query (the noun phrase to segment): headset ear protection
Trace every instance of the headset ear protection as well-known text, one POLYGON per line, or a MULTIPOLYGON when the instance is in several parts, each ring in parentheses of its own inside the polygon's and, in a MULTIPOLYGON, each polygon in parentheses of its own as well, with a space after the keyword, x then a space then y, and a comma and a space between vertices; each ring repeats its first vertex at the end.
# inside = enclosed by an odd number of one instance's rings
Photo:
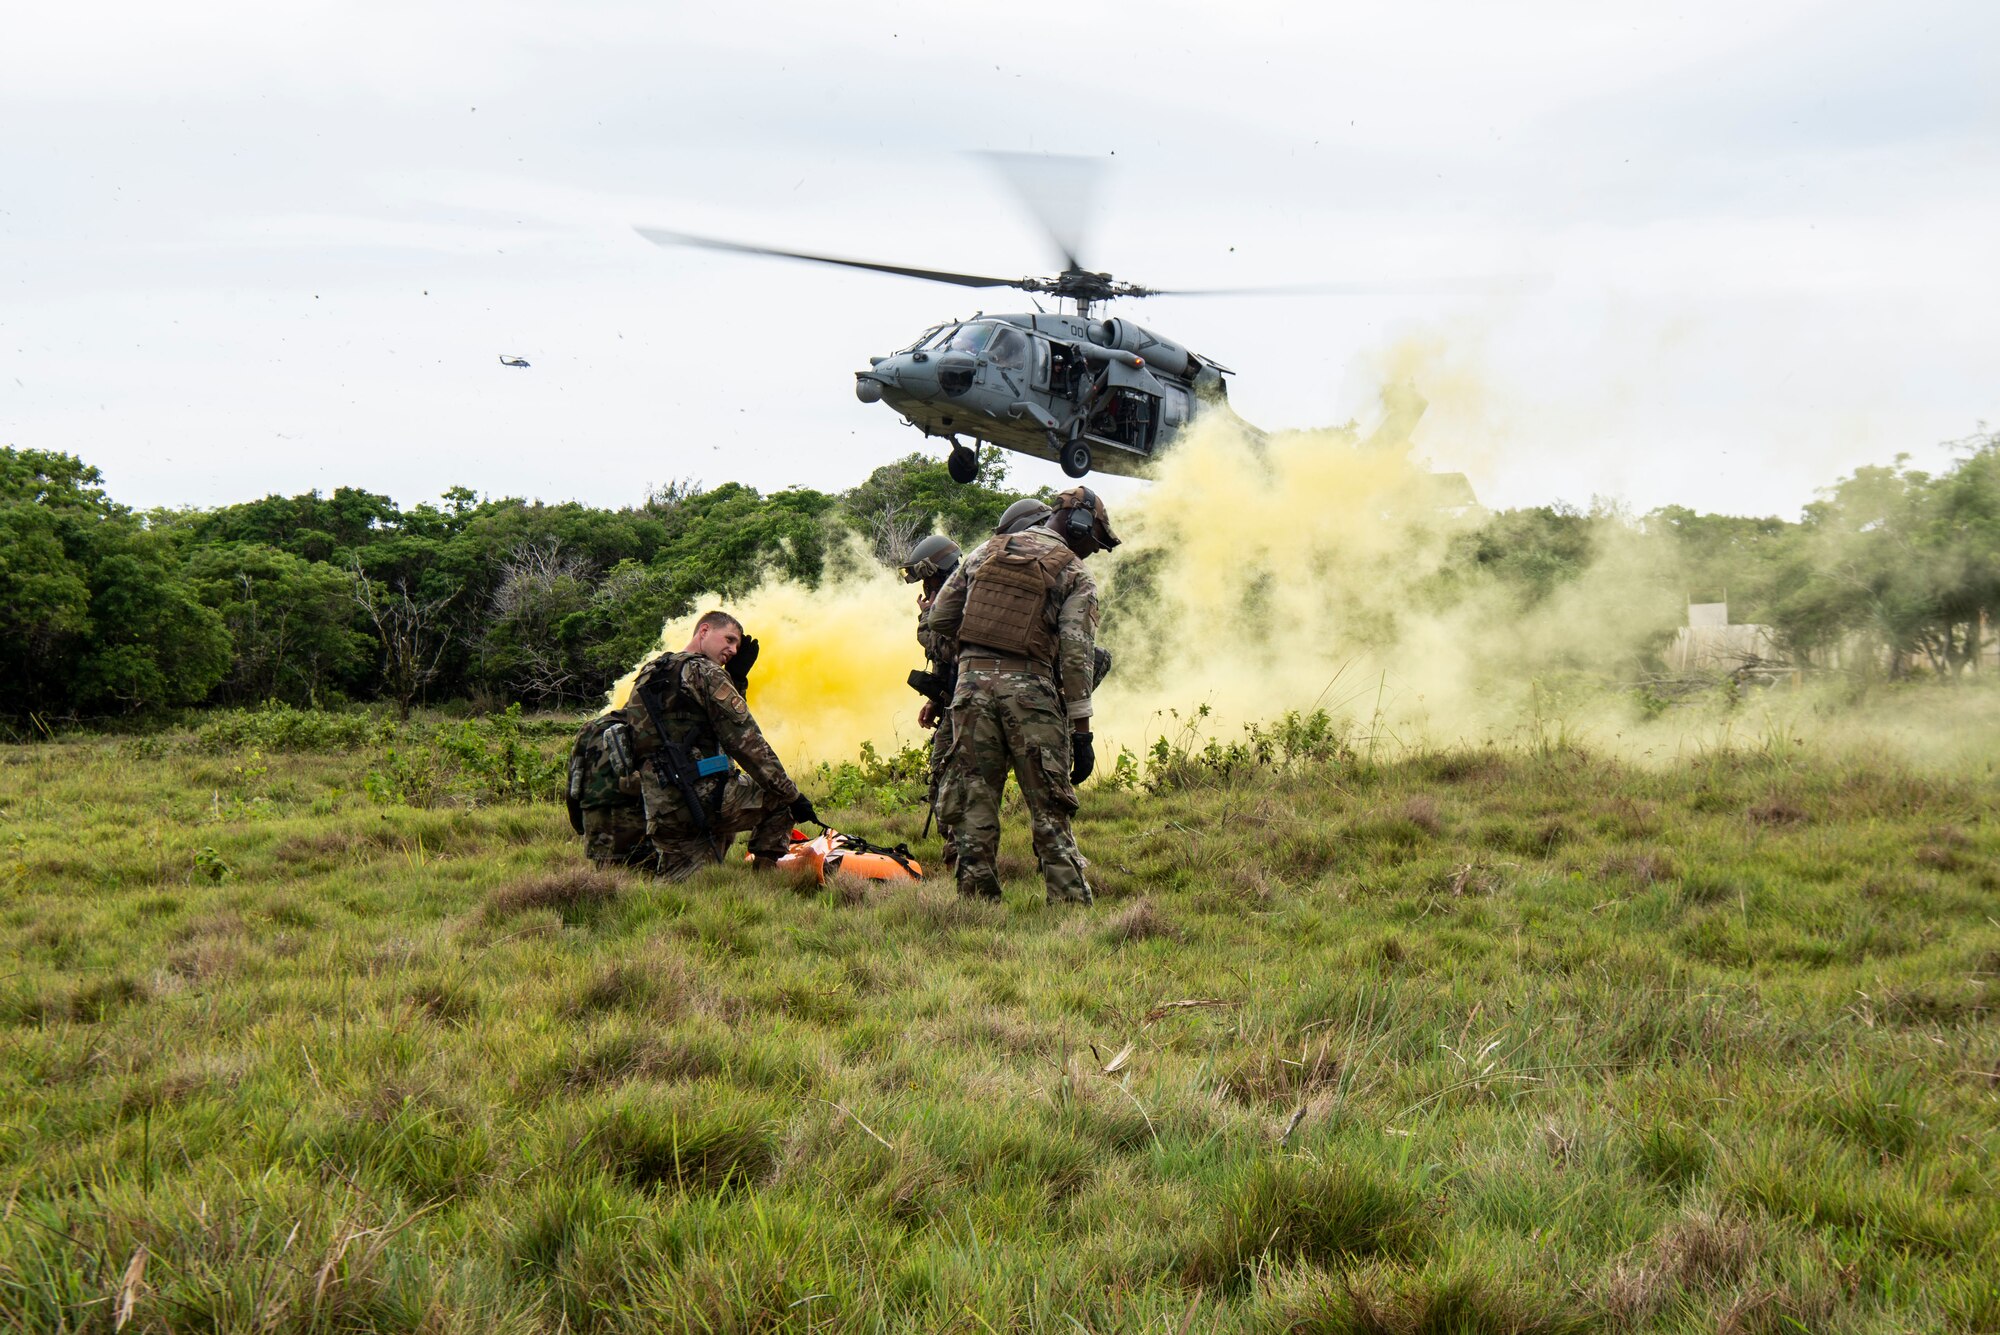
POLYGON ((1095 511, 1099 501, 1088 487, 1078 487, 1082 500, 1069 511, 1064 538, 1073 544, 1088 540, 1095 544, 1095 511))

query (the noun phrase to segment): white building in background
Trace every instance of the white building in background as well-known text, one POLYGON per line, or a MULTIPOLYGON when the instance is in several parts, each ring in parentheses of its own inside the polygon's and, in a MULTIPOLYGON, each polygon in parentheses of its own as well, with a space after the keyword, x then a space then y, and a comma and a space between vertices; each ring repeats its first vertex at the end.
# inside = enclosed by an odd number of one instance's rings
POLYGON ((1734 624, 1729 621, 1727 601, 1687 605, 1687 625, 1679 630, 1665 654, 1666 664, 1673 672, 1730 671, 1752 666, 1776 666, 1781 658, 1771 627, 1755 623, 1734 624))

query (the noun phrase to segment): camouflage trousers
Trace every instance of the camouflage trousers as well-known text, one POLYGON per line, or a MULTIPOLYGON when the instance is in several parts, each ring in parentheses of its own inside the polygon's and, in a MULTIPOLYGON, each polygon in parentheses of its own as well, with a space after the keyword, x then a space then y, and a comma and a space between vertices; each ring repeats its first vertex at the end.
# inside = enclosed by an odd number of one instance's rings
MULTIPOLYGON (((710 830, 726 854, 736 834, 748 831, 751 853, 776 858, 789 851, 792 825, 788 802, 739 771, 733 769, 722 783, 719 804, 714 793, 714 779, 697 785, 711 813, 710 830)), ((680 793, 661 783, 649 766, 641 775, 646 814, 646 836, 650 843, 658 876, 677 882, 716 862, 715 848, 696 826, 680 793)))
POLYGON ((638 798, 613 805, 584 808, 582 814, 584 849, 587 858, 601 866, 622 864, 637 865, 650 861, 653 851, 647 842, 644 809, 638 798))
POLYGON ((1052 681, 1030 673, 963 669, 952 707, 954 738, 950 810, 943 815, 953 826, 958 857, 957 876, 960 893, 997 899, 1001 892, 996 869, 1001 795, 1011 768, 1029 813, 1033 846, 1050 902, 1092 903, 1092 893, 1069 822, 1078 804, 1071 778, 1070 728, 1052 681))

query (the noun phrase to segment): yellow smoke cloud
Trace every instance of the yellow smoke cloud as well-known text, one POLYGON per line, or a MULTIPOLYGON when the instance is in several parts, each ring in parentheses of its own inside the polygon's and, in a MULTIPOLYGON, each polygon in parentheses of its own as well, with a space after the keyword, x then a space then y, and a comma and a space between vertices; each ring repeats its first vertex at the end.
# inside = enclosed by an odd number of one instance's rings
MULTIPOLYGON (((748 701, 764 733, 787 766, 796 769, 816 761, 852 758, 864 741, 891 748, 924 735, 915 722, 920 699, 907 685, 908 672, 925 661, 915 638, 918 589, 871 561, 862 561, 857 573, 812 590, 788 582, 769 582, 747 598, 722 605, 759 640, 759 657, 750 677, 748 701)), ((647 662, 660 653, 685 647, 700 613, 669 624, 647 662)), ((628 701, 637 666, 611 688, 610 705, 620 708, 628 701)))
MULTIPOLYGON (((1431 477, 1401 448, 1362 448, 1349 430, 1302 432, 1261 439, 1225 415, 1206 418, 1164 459, 1155 482, 1113 517, 1126 542, 1117 553, 1090 561, 1108 607, 1103 639, 1120 660, 1098 701, 1097 729, 1111 746, 1141 747, 1165 710, 1209 705, 1219 726, 1270 718, 1286 709, 1348 706, 1369 664, 1425 642, 1418 622, 1390 634, 1409 581, 1437 564, 1453 520, 1438 509, 1431 477)), ((761 643, 751 682, 750 705, 780 755, 791 765, 852 757, 864 741, 888 748, 925 737, 914 721, 921 700, 906 684, 907 673, 924 662, 915 638, 917 589, 865 558, 852 573, 814 590, 775 581, 727 607, 761 643)), ((1370 679, 1371 696, 1408 703, 1410 674, 1400 669, 1391 685, 1370 679)), ((696 617, 667 626, 654 654, 685 645, 696 617)), ((614 707, 626 702, 637 667, 611 691, 614 707)))
MULTIPOLYGON (((1811 692, 1762 694, 1740 711, 1676 711, 1651 725, 1603 680, 1632 672, 1642 647, 1679 622, 1683 593, 1676 571, 1658 568, 1660 549, 1623 522, 1596 524, 1592 564, 1534 605, 1452 551, 1483 519, 1412 456, 1408 441, 1372 445, 1347 428, 1259 435, 1225 413, 1205 415, 1160 462, 1154 480, 1112 514, 1124 545, 1089 561, 1104 600, 1102 640, 1118 658, 1096 701, 1100 757, 1145 747, 1205 705, 1204 731, 1222 737, 1290 711, 1321 708, 1393 750, 1405 746, 1566 739, 1635 758, 1671 759, 1711 746, 1791 736, 1867 748, 1888 745, 1917 760, 1989 749, 2000 719, 1968 714, 1925 727, 1848 710, 1834 728, 1811 692)), ((865 741, 886 749, 924 739, 906 674, 923 661, 915 639, 917 589, 863 556, 818 591, 776 582, 727 607, 763 645, 749 693, 755 715, 788 766, 850 759, 865 741)), ((1426 344, 1386 358, 1385 374, 1438 364, 1442 353, 1426 344)), ((1476 402, 1481 391, 1462 366, 1446 377, 1458 402, 1476 402)), ((681 647, 692 633, 693 617, 666 627, 660 649, 681 647)), ((622 706, 636 668, 611 693, 622 706)))

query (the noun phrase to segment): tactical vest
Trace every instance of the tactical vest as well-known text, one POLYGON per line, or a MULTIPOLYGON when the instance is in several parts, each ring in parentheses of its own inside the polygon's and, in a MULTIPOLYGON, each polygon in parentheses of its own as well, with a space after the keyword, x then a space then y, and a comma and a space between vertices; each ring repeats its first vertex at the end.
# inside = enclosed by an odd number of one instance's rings
POLYGON ((681 688, 684 666, 701 655, 684 651, 663 656, 642 670, 634 684, 632 696, 622 713, 637 734, 639 756, 643 759, 658 750, 660 743, 645 705, 638 696, 642 683, 651 690, 662 727, 697 755, 714 755, 721 745, 705 708, 681 688))
POLYGON ((1013 535, 970 576, 958 638, 962 646, 976 646, 1040 663, 1054 671, 1057 657, 1057 632, 1049 606, 1050 595, 1060 587, 1060 576, 1076 558, 1064 545, 1024 541, 1022 535, 1013 535))

